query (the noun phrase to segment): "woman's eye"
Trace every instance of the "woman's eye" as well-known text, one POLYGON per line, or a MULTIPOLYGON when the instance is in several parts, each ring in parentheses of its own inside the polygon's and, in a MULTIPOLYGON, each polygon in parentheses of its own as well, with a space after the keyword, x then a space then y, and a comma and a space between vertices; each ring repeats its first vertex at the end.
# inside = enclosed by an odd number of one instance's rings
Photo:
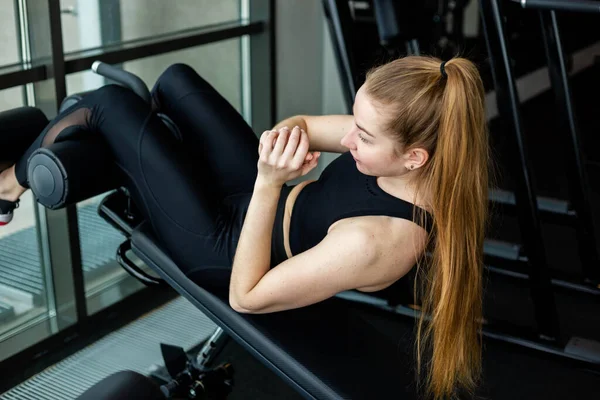
POLYGON ((360 133, 358 135, 359 139, 365 143, 369 143, 368 139, 367 141, 360 133))

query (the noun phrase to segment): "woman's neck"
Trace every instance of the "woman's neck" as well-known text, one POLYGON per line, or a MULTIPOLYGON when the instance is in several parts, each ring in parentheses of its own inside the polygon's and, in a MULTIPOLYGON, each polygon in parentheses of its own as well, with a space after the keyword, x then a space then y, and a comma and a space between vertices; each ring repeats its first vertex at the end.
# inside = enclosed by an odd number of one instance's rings
POLYGON ((411 173, 408 173, 401 176, 387 177, 377 177, 377 183, 381 189, 393 196, 414 204, 429 211, 430 206, 429 196, 427 196, 423 193, 417 193, 417 188, 413 181, 413 177, 411 173))

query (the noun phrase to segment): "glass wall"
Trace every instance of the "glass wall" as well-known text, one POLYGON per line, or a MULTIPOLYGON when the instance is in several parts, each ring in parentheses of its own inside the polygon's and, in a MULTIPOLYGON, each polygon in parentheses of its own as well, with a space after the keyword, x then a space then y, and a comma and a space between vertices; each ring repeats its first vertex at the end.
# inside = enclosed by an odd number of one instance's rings
MULTIPOLYGON (((268 35, 262 35, 270 8, 268 0, 180 0, 167 2, 162 0, 62 0, 55 2, 32 0, 0 0, 0 112, 25 105, 39 107, 50 118, 54 117, 64 89, 67 95, 97 88, 107 83, 105 79, 88 71, 76 72, 91 65, 88 49, 93 49, 95 58, 139 75, 150 88, 162 72, 172 63, 186 63, 195 69, 232 103, 239 112, 246 110, 251 85, 249 40, 242 38, 259 34, 266 40, 252 42, 262 46, 256 55, 269 48, 268 35), (62 28, 63 53, 61 58, 51 57, 53 51, 61 51, 52 33, 62 28), (144 45, 158 45, 150 56, 142 52, 139 39, 144 39, 144 45), (66 75, 53 77, 53 71, 67 70, 66 75), (261 10, 259 16, 251 17, 251 9, 261 10), (127 52, 118 44, 127 42, 127 52), (67 57, 71 65, 62 64, 67 57), (12 64, 11 70, 1 68, 12 64), (196 29, 209 26, 209 30, 196 29)), ((62 210, 47 210, 38 205, 29 192, 24 195, 11 223, 0 228, 0 362, 49 336, 60 335, 67 328, 91 323, 96 313, 143 289, 142 285, 124 272, 115 261, 116 248, 126 239, 97 215, 97 208, 105 193, 62 210)), ((268 74, 260 73, 262 82, 269 82, 268 74)), ((260 62, 269 66, 270 61, 263 56, 260 62)), ((264 83, 260 87, 269 92, 264 83)))
MULTIPOLYGON (((26 193, 21 199, 21 205, 15 212, 14 221, 7 225, 0 228, 0 342, 9 337, 20 328, 41 317, 46 318, 49 310, 47 304, 47 288, 35 221, 35 203, 30 193, 26 193)), ((6 346, 0 346, 0 359, 13 354, 13 348, 6 346)), ((42 330, 42 337, 50 333, 46 325, 42 330)))
POLYGON ((0 66, 17 63, 20 61, 19 52, 19 46, 17 17, 16 2, 13 0, 0 0, 0 10, 3 10, 0 14, 0 41, 1 45, 0 58, 0 66))
POLYGON ((67 53, 120 43, 145 38, 155 37, 174 32, 232 21, 239 20, 240 16, 240 0, 178 0, 174 1, 154 0, 60 0, 62 12, 64 49, 67 53))
MULTIPOLYGON (((35 203, 30 193, 26 193, 21 199, 20 206, 15 212, 13 221, 5 226, 0 226, 0 342, 6 345, 0 345, 0 360, 9 356, 19 350, 19 346, 7 346, 14 343, 15 333, 35 321, 46 319, 48 315, 47 289, 36 224, 35 203)), ((0 58, 0 72, 2 66, 17 64, 20 60, 20 41, 18 12, 16 8, 17 2, 13 0, 0 0, 0 41, 1 45, 0 58)), ((0 90, 0 112, 24 106, 26 102, 25 94, 26 90, 25 86, 17 86, 0 90)), ((45 323, 38 337, 45 337, 50 333, 45 323)), ((6 167, 4 160, 0 160, 0 171, 6 167)), ((8 134, 19 134, 11 132, 8 134)))
MULTIPOLYGON (((0 112, 18 107, 25 105, 24 90, 23 86, 22 86, 0 90, 0 112)), ((1 58, 1 52, 0 55, 1 58)))

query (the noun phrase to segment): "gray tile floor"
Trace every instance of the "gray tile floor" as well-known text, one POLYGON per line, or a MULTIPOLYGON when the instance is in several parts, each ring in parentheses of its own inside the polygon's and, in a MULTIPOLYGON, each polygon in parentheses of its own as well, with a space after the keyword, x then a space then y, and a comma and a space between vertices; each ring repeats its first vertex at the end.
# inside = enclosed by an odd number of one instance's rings
POLYGON ((151 366, 155 364, 162 365, 162 361, 159 343, 166 343, 183 347, 186 351, 197 345, 211 334, 216 327, 208 318, 183 298, 178 298, 170 302, 107 336, 95 343, 67 358, 1 395, 0 400, 23 400, 27 399, 38 400, 63 400, 74 399, 88 388, 108 375, 121 370, 132 370, 147 375, 151 366))

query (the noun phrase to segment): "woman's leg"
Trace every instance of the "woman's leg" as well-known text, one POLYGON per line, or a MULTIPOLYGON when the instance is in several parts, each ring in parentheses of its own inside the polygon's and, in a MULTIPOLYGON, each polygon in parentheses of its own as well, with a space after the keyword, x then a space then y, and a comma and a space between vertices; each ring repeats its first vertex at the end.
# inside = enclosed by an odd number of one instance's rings
MULTIPOLYGON (((214 183, 213 178, 183 151, 183 146, 164 126, 146 103, 129 90, 118 86, 110 85, 89 94, 79 103, 64 112, 55 119, 17 163, 15 170, 22 174, 29 156, 35 149, 49 144, 56 140, 64 140, 63 133, 68 134, 70 125, 82 125, 88 128, 88 133, 102 135, 115 157, 116 162, 126 176, 127 183, 134 200, 160 240, 177 263, 185 271, 202 266, 222 267, 214 269, 219 279, 225 279, 231 264, 230 256, 233 252, 238 239, 228 231, 227 221, 228 217, 222 208, 219 199, 212 195, 214 183)), ((25 183, 21 174, 18 181, 25 183)))
POLYGON ((23 188, 15 182, 14 163, 32 143, 39 135, 39 133, 48 122, 45 116, 41 111, 31 107, 23 107, 15 109, 0 112, 0 137, 1 141, 0 150, 0 226, 7 224, 13 219, 13 210, 19 205, 16 201, 23 192, 23 188))
POLYGON ((48 121, 45 115, 39 110, 32 107, 22 107, 0 112, 0 139, 2 144, 0 147, 0 171, 12 166, 23 153, 39 135, 40 131, 47 125, 48 121))
POLYGON ((187 143, 186 147, 199 154, 206 163, 207 168, 212 170, 223 196, 241 193, 251 193, 257 173, 258 151, 259 141, 252 129, 232 105, 190 67, 183 64, 176 64, 169 67, 158 79, 152 91, 153 100, 158 110, 167 115, 176 123, 182 132, 183 142, 187 143))

